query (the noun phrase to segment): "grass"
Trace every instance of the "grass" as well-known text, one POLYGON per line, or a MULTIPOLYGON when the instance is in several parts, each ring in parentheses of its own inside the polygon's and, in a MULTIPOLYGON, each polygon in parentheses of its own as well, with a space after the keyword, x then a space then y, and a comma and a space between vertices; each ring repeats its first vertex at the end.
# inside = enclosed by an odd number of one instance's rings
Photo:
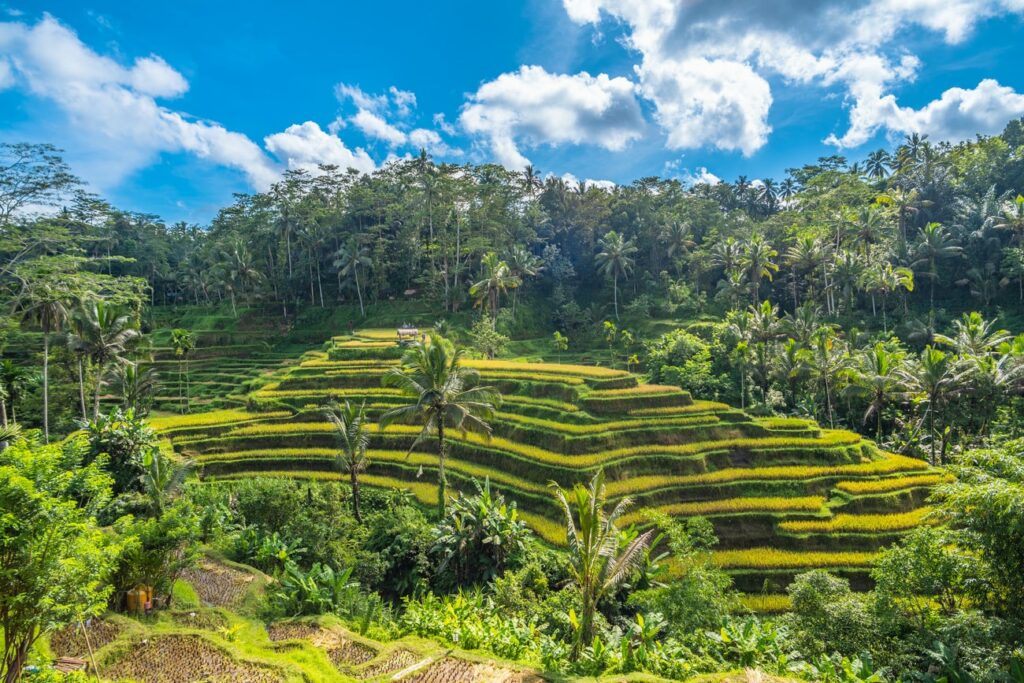
POLYGON ((741 596, 741 603, 749 610, 760 613, 781 613, 790 610, 792 606, 792 600, 787 594, 746 594, 741 596))

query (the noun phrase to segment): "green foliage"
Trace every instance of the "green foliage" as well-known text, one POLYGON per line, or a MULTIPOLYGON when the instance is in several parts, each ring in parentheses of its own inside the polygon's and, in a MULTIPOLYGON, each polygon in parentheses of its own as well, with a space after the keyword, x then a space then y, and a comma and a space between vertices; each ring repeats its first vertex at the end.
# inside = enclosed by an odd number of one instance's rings
POLYGON ((530 533, 524 521, 519 518, 516 503, 507 504, 503 496, 492 492, 489 479, 482 486, 475 480, 476 493, 468 496, 459 496, 450 501, 446 514, 434 529, 434 551, 443 558, 437 573, 442 574, 449 568, 454 576, 454 585, 463 586, 489 580, 502 574, 506 568, 514 568, 522 558, 530 533))
POLYGON ((813 657, 830 654, 834 651, 849 653, 866 652, 877 635, 877 628, 872 615, 863 597, 852 592, 848 581, 822 570, 814 570, 797 576, 787 590, 793 603, 791 617, 796 647, 804 656, 813 657))
POLYGON ((82 465, 82 448, 76 443, 42 447, 38 442, 19 439, 0 452, 0 577, 0 628, 4 634, 0 675, 10 677, 12 672, 20 672, 34 643, 43 635, 66 624, 78 622, 101 613, 111 592, 107 579, 121 550, 117 542, 98 527, 94 517, 95 505, 109 499, 111 481, 99 469, 96 463, 82 465))
POLYGON ((155 449, 157 440, 154 430, 131 410, 123 411, 119 408, 114 408, 109 412, 83 425, 89 444, 89 461, 103 457, 103 464, 113 476, 115 494, 141 490, 141 482, 139 478, 144 468, 143 459, 155 449))

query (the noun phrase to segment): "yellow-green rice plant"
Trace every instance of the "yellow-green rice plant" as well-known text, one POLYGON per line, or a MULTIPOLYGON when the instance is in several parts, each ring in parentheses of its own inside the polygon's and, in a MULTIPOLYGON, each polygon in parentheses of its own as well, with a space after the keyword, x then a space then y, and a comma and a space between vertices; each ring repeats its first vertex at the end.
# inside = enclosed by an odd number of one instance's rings
POLYGON ((494 415, 499 420, 533 426, 555 432, 579 435, 599 434, 608 432, 632 429, 650 429, 708 424, 715 424, 718 420, 713 415, 701 416, 689 416, 656 420, 648 419, 621 420, 584 424, 570 423, 505 412, 499 412, 494 415))
POLYGON ((587 394, 587 399, 598 399, 617 398, 633 396, 640 396, 670 394, 684 394, 683 390, 678 387, 674 386, 647 384, 641 384, 634 387, 629 387, 616 389, 594 390, 587 394))
POLYGON ((546 373, 567 376, 576 376, 601 379, 628 377, 629 373, 624 371, 606 367, 548 363, 535 363, 495 360, 477 360, 470 359, 462 361, 464 365, 482 371, 508 371, 528 379, 531 374, 546 373))
POLYGON ((560 375, 549 373, 520 373, 504 371, 480 370, 478 372, 482 379, 556 383, 574 386, 581 386, 586 383, 584 377, 569 375, 560 375))
POLYGON ((919 487, 926 487, 952 481, 952 475, 944 472, 933 473, 911 476, 904 476, 862 481, 857 480, 851 481, 841 481, 836 484, 836 488, 841 491, 853 495, 865 495, 885 493, 919 487))
POLYGON ((290 413, 283 411, 278 411, 266 413, 254 413, 238 409, 225 409, 201 413, 195 413, 183 415, 170 415, 150 418, 149 423, 152 428, 159 432, 167 432, 185 428, 214 427, 249 421, 257 419, 279 418, 288 417, 290 413))
POLYGON ((867 476, 925 469, 928 465, 920 460, 886 452, 880 459, 864 463, 819 466, 805 465, 794 465, 746 468, 730 468, 688 475, 648 475, 607 483, 608 495, 614 497, 663 488, 763 480, 801 480, 837 476, 867 476))
POLYGON ((732 408, 726 404, 718 402, 695 400, 693 403, 686 405, 670 406, 647 408, 638 408, 628 411, 629 416, 639 417, 671 416, 681 414, 686 414, 696 412, 719 412, 732 410, 732 408))
POLYGON ((739 597, 744 607, 751 611, 759 613, 780 613, 788 611, 792 608, 792 602, 790 596, 783 594, 744 594, 739 597))
POLYGON ((579 407, 571 403, 550 399, 519 395, 503 395, 502 400, 502 404, 521 405, 533 405, 555 409, 564 412, 575 412, 579 411, 579 407))
POLYGON ((877 553, 858 551, 801 551, 787 550, 765 547, 714 551, 712 555, 714 563, 720 567, 728 569, 760 569, 764 570, 785 569, 833 568, 858 568, 870 566, 877 553))
MULTIPOLYGON (((744 513, 758 513, 795 512, 816 513, 821 511, 825 503, 825 498, 818 496, 806 496, 804 497, 748 497, 686 502, 657 506, 654 509, 670 516, 703 516, 744 513)), ((622 517, 622 524, 632 524, 644 522, 646 511, 641 509, 632 511, 622 517)))
POLYGON ((809 533, 889 533, 909 530, 924 523, 931 512, 931 508, 923 507, 907 512, 888 514, 839 514, 830 519, 816 520, 788 520, 781 522, 778 526, 781 531, 800 534, 809 533))

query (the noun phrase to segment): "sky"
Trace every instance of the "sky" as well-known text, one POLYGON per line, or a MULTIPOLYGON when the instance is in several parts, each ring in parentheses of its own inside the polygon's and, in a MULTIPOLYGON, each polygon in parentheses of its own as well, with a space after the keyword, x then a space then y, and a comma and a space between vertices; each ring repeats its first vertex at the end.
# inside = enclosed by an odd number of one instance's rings
POLYGON ((857 161, 879 147, 893 147, 909 132, 951 142, 997 132, 1024 112, 1024 0, 537 0, 485 2, 214 2, 151 2, 0 0, 0 142, 49 142, 63 149, 73 171, 118 208, 157 214, 169 221, 207 222, 238 193, 266 190, 286 170, 330 163, 367 172, 424 148, 438 161, 500 164, 518 170, 531 163, 542 175, 624 184, 651 174, 690 182, 785 176, 785 169, 837 152, 857 161))

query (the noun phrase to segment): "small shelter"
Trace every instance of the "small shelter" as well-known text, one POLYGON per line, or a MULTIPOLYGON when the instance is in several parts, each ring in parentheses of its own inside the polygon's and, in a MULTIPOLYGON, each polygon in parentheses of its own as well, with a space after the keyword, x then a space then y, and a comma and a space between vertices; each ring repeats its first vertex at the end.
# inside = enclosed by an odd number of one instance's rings
POLYGON ((397 328, 397 341, 399 346, 405 346, 416 342, 420 334, 418 328, 404 325, 397 328))

